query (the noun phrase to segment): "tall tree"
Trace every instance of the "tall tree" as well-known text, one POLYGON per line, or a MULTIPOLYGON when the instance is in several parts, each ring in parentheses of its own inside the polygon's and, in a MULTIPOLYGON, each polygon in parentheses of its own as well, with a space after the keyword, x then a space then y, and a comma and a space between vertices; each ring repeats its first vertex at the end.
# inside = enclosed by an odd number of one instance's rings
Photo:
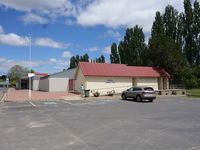
POLYGON ((185 45, 184 49, 185 55, 189 64, 192 65, 194 62, 195 53, 194 46, 193 32, 191 31, 193 31, 192 27, 193 23, 193 10, 192 5, 190 0, 184 0, 184 9, 185 13, 184 18, 184 33, 185 45))
POLYGON ((76 59, 73 55, 70 59, 70 64, 68 69, 76 68, 77 67, 76 60, 76 59))
POLYGON ((142 62, 143 62, 142 57, 142 55, 146 49, 144 33, 143 34, 142 28, 141 28, 137 25, 133 28, 128 28, 124 37, 124 40, 121 42, 120 43, 118 47, 121 63, 123 63, 127 64, 131 66, 136 65, 143 65, 142 62))
POLYGON ((163 34, 159 35, 161 36, 155 36, 150 39, 149 44, 149 48, 150 54, 149 52, 149 57, 151 60, 153 66, 158 67, 164 68, 171 76, 171 79, 178 82, 181 76, 181 71, 185 65, 183 59, 182 53, 181 53, 179 45, 176 44, 174 40, 163 34))
POLYGON ((105 63, 105 58, 102 54, 100 57, 96 58, 97 59, 90 61, 92 62, 101 63, 105 63))
POLYGON ((118 64, 120 63, 119 54, 117 48, 117 44, 115 43, 113 43, 111 47, 111 51, 110 58, 111 63, 115 63, 118 64))
POLYGON ((133 65, 143 65, 143 59, 142 55, 143 57, 144 52, 146 49, 145 38, 144 34, 142 30, 142 28, 140 28, 140 27, 136 25, 133 30, 133 46, 135 50, 134 54, 132 55, 136 57, 135 59, 133 57, 133 61, 134 60, 136 60, 132 62, 134 62, 133 65))
POLYGON ((82 56, 83 59, 81 61, 85 62, 89 62, 89 57, 87 53, 82 56))
POLYGON ((156 12, 155 21, 153 23, 151 33, 152 38, 153 36, 157 36, 164 33, 164 27, 163 18, 160 12, 158 11, 156 12))
POLYGON ((101 63, 105 63, 105 59, 104 55, 102 55, 100 56, 101 60, 101 63))
POLYGON ((165 9, 165 11, 163 15, 158 12, 156 14, 155 20, 152 27, 152 32, 151 37, 148 44, 149 45, 148 54, 148 64, 156 67, 160 67, 165 69, 169 72, 171 76, 171 80, 174 82, 179 82, 181 78, 183 66, 186 66, 182 53, 183 27, 183 14, 178 14, 178 10, 177 12, 172 6, 168 5, 165 9))
POLYGON ((176 41, 175 39, 176 43, 177 43, 182 47, 183 47, 183 43, 184 43, 183 39, 184 31, 184 13, 180 13, 179 15, 178 13, 177 22, 177 28, 176 37, 176 41))
POLYGON ((194 47, 195 51, 194 52, 196 57, 195 58, 195 63, 196 61, 197 65, 200 65, 200 5, 198 1, 196 0, 195 0, 194 4, 193 19, 193 27, 194 43, 194 47))
POLYGON ((166 5, 165 11, 163 15, 163 21, 165 30, 165 34, 173 40, 175 41, 176 40, 177 32, 177 26, 178 12, 173 6, 169 5, 167 7, 166 5))
POLYGON ((87 53, 81 56, 77 55, 76 56, 72 56, 70 59, 70 64, 68 69, 76 68, 77 67, 79 62, 89 62, 89 57, 87 53))

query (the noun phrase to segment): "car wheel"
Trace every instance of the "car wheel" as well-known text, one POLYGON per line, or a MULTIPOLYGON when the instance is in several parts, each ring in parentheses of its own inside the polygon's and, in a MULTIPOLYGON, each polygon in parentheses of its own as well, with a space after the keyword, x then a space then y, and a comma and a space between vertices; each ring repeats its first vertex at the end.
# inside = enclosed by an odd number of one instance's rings
POLYGON ((126 100, 127 99, 125 94, 123 94, 122 97, 123 100, 126 100))
POLYGON ((152 98, 148 100, 150 101, 148 102, 153 102, 153 98, 152 98))
POLYGON ((141 96, 137 95, 139 96, 136 96, 136 101, 141 102, 142 100, 141 96))

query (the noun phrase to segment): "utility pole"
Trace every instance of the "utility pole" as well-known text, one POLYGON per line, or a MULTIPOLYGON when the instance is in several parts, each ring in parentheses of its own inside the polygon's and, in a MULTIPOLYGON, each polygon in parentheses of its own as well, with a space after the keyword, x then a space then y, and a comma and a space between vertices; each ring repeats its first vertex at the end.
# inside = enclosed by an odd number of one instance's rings
POLYGON ((31 35, 29 38, 29 76, 28 74, 29 80, 29 98, 31 98, 31 35))

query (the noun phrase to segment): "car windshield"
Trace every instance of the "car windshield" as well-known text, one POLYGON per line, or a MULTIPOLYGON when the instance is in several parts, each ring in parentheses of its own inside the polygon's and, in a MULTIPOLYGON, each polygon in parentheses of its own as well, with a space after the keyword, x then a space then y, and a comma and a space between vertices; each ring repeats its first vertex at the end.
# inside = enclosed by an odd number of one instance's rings
POLYGON ((150 87, 147 87, 143 89, 146 91, 154 91, 154 89, 150 87))

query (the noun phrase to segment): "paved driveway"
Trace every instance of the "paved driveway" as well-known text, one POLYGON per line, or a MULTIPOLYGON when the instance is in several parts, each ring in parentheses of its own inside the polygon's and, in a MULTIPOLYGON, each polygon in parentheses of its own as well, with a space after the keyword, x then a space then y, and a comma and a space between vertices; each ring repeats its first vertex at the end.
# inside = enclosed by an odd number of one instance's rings
POLYGON ((60 97, 66 96, 64 97, 73 96, 77 96, 77 94, 70 93, 66 92, 50 92, 36 91, 32 90, 31 93, 31 98, 29 98, 29 90, 15 90, 14 88, 10 88, 8 91, 8 96, 7 101, 21 101, 33 99, 34 100, 59 100, 62 98, 60 97))
POLYGON ((11 103, 11 102, 0 104, 0 141, 1 149, 6 150, 200 150, 200 99, 174 98, 159 98, 153 103, 147 103, 149 102, 140 103, 132 101, 112 100, 100 100, 96 101, 88 100, 83 101, 29 102, 11 103))

